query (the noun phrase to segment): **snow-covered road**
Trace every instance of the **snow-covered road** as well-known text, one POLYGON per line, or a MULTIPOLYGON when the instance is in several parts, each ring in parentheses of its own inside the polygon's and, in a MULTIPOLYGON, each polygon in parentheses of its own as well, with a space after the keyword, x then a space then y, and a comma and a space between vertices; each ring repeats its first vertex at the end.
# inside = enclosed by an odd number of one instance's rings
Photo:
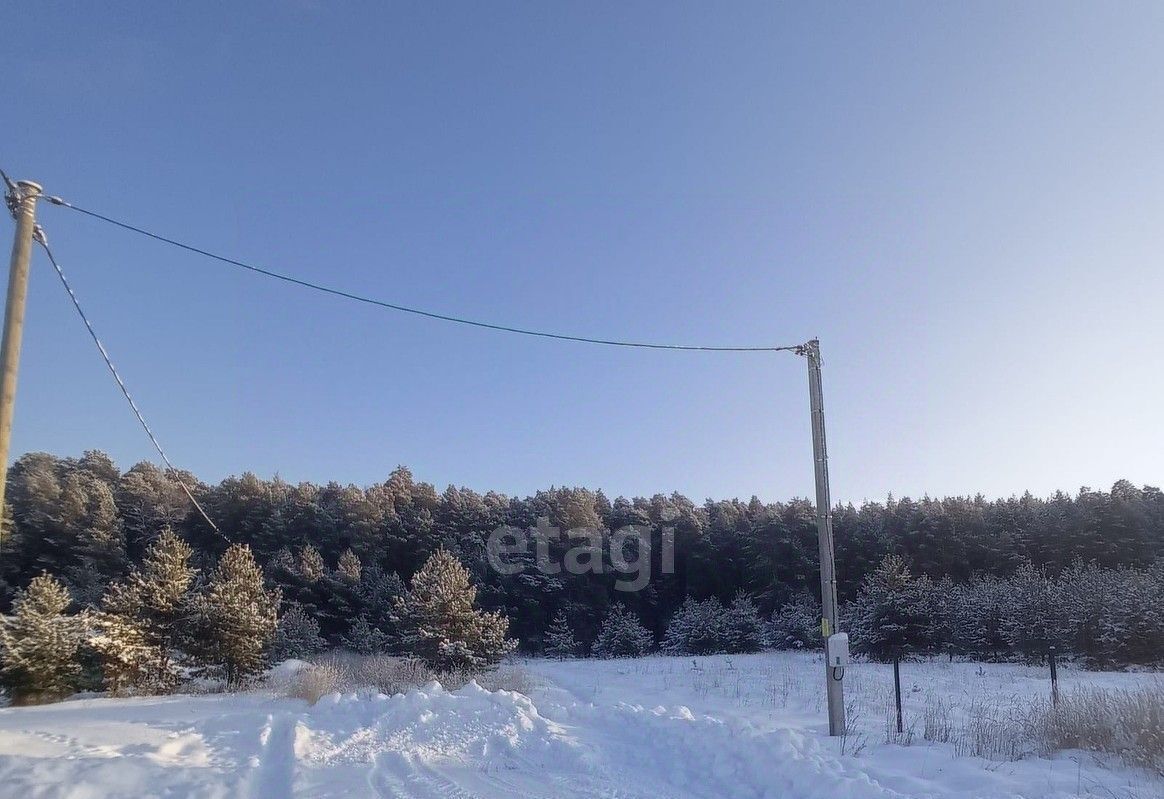
MULTIPOLYGON (((954 755, 951 745, 918 741, 911 747, 885 744, 883 703, 887 684, 882 666, 858 666, 849 680, 857 734, 844 744, 825 735, 818 695, 819 662, 806 655, 768 654, 730 659, 650 658, 637 661, 536 662, 526 665, 537 684, 530 696, 469 686, 450 693, 435 684, 394 697, 371 694, 324 697, 317 705, 261 694, 72 701, 50 706, 0 709, 0 797, 324 797, 557 798, 754 797, 857 799, 910 796, 971 797, 1161 796, 1164 784, 1143 773, 1101 767, 1082 756, 1001 763, 954 755)), ((1042 687, 1040 671, 1014 666, 926 664, 907 668, 908 715, 917 717, 934 691, 954 702, 1010 701, 1042 687)), ((1126 685, 1152 678, 1133 675, 1083 675, 1068 673, 1064 679, 1126 685)))

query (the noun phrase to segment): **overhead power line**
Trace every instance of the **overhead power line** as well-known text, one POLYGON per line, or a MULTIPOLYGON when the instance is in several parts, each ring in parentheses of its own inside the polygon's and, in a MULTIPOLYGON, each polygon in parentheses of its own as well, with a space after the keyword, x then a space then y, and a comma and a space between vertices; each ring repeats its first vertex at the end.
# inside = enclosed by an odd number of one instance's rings
POLYGON ((315 291, 374 306, 442 321, 503 332, 550 339, 599 345, 660 350, 721 352, 766 352, 799 351, 803 345, 777 346, 713 346, 658 343, 585 337, 491 323, 424 310, 389 302, 301 279, 203 249, 78 206, 56 196, 44 196, 45 200, 57 206, 64 207, 123 229, 187 251, 239 268, 315 291))
POLYGON ((34 237, 44 250, 60 281, 109 370, 141 426, 152 443, 155 449, 170 471, 170 477, 176 481, 200 515, 217 534, 229 543, 233 543, 218 527, 195 497, 193 492, 166 453, 137 405, 80 303, 64 272, 54 255, 42 228, 38 225, 35 230, 34 237))
MULTIPOLYGON (((582 337, 487 323, 403 306, 317 284, 204 250, 74 205, 50 195, 43 199, 121 228, 224 263, 313 290, 380 307, 449 322, 510 333, 591 344, 637 348, 723 352, 769 352, 790 351, 807 359, 809 374, 809 387, 816 489, 816 509, 821 569, 822 607, 822 633, 826 639, 826 686, 830 735, 843 736, 847 732, 843 685, 844 667, 848 660, 848 636, 840 631, 836 600, 837 593, 820 366, 819 340, 788 346, 699 346, 652 343, 582 337)), ((216 533, 228 541, 181 478, 142 415, 91 324, 48 245, 44 232, 35 222, 35 198, 42 196, 39 184, 22 180, 18 185, 0 172, 7 189, 8 205, 18 222, 5 322, 3 354, 0 375, 5 381, 4 402, 0 409, 5 414, 12 405, 29 254, 33 237, 41 244, 90 335, 143 429, 195 508, 216 533), (9 348, 9 327, 15 327, 16 348, 9 348), (17 355, 9 358, 8 349, 14 349, 17 355)), ((8 449, 7 418, 0 428, 0 449, 8 449)), ((6 467, 6 458, 0 457, 0 478, 6 467)), ((0 501, 4 481, 0 479, 0 501)))

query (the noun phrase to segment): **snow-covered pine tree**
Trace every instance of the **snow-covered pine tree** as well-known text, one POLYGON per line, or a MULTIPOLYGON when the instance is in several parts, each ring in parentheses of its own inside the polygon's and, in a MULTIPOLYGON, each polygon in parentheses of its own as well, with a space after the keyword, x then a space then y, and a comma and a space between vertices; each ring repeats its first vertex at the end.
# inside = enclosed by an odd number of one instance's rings
POLYGON ((676 655, 683 654, 704 655, 728 651, 728 617, 722 604, 715 596, 701 602, 689 596, 672 617, 667 627, 661 647, 664 652, 676 655))
POLYGON ((322 651, 326 647, 326 643, 320 636, 318 622, 297 605, 292 605, 280 616, 272 644, 270 656, 273 663, 292 658, 304 658, 322 651))
POLYGON ((347 548, 340 556, 337 563, 337 572, 341 579, 353 584, 359 583, 361 578, 362 566, 360 559, 351 548, 347 548))
POLYGON ((146 627, 165 647, 173 647, 183 637, 179 626, 188 617, 190 594, 198 570, 189 564, 193 553, 192 548, 167 527, 149 548, 140 569, 131 575, 129 583, 137 585, 143 601, 146 627))
POLYGON ((1121 567, 1113 570, 1103 570, 1100 577, 1100 594, 1103 598, 1100 618, 1098 642, 1098 662, 1111 665, 1128 663, 1128 644, 1137 635, 1134 626, 1138 613, 1136 598, 1134 594, 1135 571, 1121 567))
POLYGON ((342 638, 341 645, 355 653, 363 655, 379 654, 388 651, 390 644, 390 636, 373 625, 366 616, 360 615, 352 624, 349 630, 342 638))
POLYGON ((312 584, 310 593, 318 596, 316 618, 325 634, 336 640, 350 629, 352 622, 362 614, 361 604, 358 596, 359 582, 352 580, 339 569, 326 571, 321 579, 312 584))
POLYGON ((149 636, 143 623, 143 605, 140 592, 125 582, 117 582, 110 585, 104 596, 101 609, 92 614, 92 630, 85 643, 98 656, 105 688, 112 693, 121 693, 130 689, 151 692, 164 692, 178 683, 178 674, 170 667, 169 652, 149 636))
POLYGON ((128 551, 131 556, 140 557, 149 543, 167 527, 176 527, 185 519, 190 509, 190 504, 174 473, 163 470, 147 462, 142 462, 135 465, 122 476, 117 491, 117 504, 122 516, 128 551))
POLYGON ((474 608, 477 591, 463 565, 447 551, 440 549, 433 554, 413 576, 408 590, 395 600, 395 619, 406 651, 436 668, 482 668, 494 665, 515 648, 517 641, 507 638, 509 619, 497 612, 486 612, 474 608))
POLYGON ((327 569, 320 552, 312 545, 308 544, 301 550, 299 558, 299 571, 305 581, 309 583, 313 583, 321 579, 327 569))
POLYGON ((234 685, 263 668, 268 649, 277 628, 277 611, 280 601, 279 590, 268 591, 264 586, 262 574, 249 547, 243 544, 234 544, 225 551, 203 592, 195 598, 197 639, 195 650, 204 666, 221 672, 229 684, 234 685))
POLYGON ((47 573, 32 579, 27 589, 18 593, 13 603, 12 615, 0 617, 0 672, 6 685, 14 695, 24 697, 41 695, 51 697, 67 694, 74 689, 80 676, 78 654, 85 623, 84 616, 64 614, 73 600, 64 585, 47 573))
POLYGON ((800 592, 772 614, 766 628, 766 635, 769 645, 777 649, 807 649, 821 646, 821 612, 820 602, 808 592, 800 592))
POLYGON ((947 639, 941 638, 940 617, 942 608, 938 596, 938 588, 928 575, 922 575, 913 579, 912 586, 916 612, 922 619, 920 626, 916 627, 914 633, 914 640, 911 646, 912 652, 919 655, 938 653, 947 639))
POLYGON ((1014 599, 1006 582, 990 574, 973 577, 967 585, 955 587, 955 598, 952 609, 953 627, 953 642, 956 649, 990 660, 999 660, 1008 647, 1002 632, 1005 620, 1014 615, 1014 599))
POLYGON ((764 643, 764 626, 758 610, 750 595, 741 590, 735 596, 730 606, 726 610, 725 633, 726 653, 749 653, 761 651, 764 643))
POLYGON ((1106 578, 1107 571, 1099 568, 1093 564, 1086 565, 1077 560, 1059 576, 1067 623, 1071 632, 1069 645, 1073 652, 1081 656, 1088 668, 1102 668, 1109 664, 1104 645, 1106 611, 1110 604, 1109 596, 1112 585, 1106 578))
POLYGON ((1043 568, 1037 568, 1028 562, 1021 565, 1009 579, 1012 612, 1002 620, 1002 635, 1009 645, 1031 663, 1043 661, 1052 645, 1062 655, 1066 643, 1063 616, 1065 610, 1054 581, 1043 568))
POLYGON ((319 551, 314 546, 306 545, 295 555, 286 547, 277 550, 266 564, 264 569, 269 585, 279 588, 285 604, 300 606, 306 615, 316 621, 320 628, 320 634, 326 641, 337 643, 342 632, 346 631, 359 611, 352 603, 355 585, 338 572, 328 569, 319 551))
POLYGON ((648 653, 654 646, 654 638, 637 617, 620 603, 613 606, 601 626, 591 651, 594 657, 603 658, 640 657, 648 653))
POLYGON ((1164 562, 1158 561, 1146 570, 1123 567, 1105 572, 1107 586, 1103 592, 1106 596, 1099 625, 1098 648, 1102 659, 1112 663, 1146 665, 1159 664, 1164 657, 1164 599, 1161 592, 1164 587, 1164 562))
MULTIPOLYGON (((78 604, 83 607, 96 606, 109 582, 123 571, 127 562, 124 533, 112 490, 108 483, 86 470, 79 469, 67 475, 61 485, 60 506, 61 522, 74 536, 74 557, 72 563, 60 573, 78 604)), ((87 453, 95 456, 101 453, 87 453)))
POLYGON ((264 568, 268 579, 278 584, 283 584, 289 581, 290 577, 297 573, 299 566, 296 558, 289 547, 282 547, 269 557, 264 568))
POLYGON ((360 583, 355 587, 354 597, 358 610, 357 616, 364 616, 371 626, 388 636, 388 649, 395 649, 399 641, 398 631, 393 617, 396 598, 404 593, 405 587, 403 582, 395 572, 385 573, 378 565, 373 563, 361 569, 360 583))
POLYGON ((899 659, 909 653, 915 653, 925 644, 927 620, 924 598, 904 561, 898 556, 891 555, 886 557, 875 571, 867 577, 854 604, 850 630, 855 650, 879 661, 899 659))
POLYGON ((101 608, 93 617, 93 632, 87 643, 100 657, 106 687, 116 693, 129 688, 154 692, 171 690, 179 681, 178 667, 172 660, 172 653, 183 643, 191 610, 191 590, 197 571, 189 564, 192 548, 167 527, 150 546, 140 567, 133 570, 121 581, 111 584, 103 598, 101 608))
POLYGON ((1137 621, 1142 626, 1133 642, 1135 649, 1133 653, 1134 662, 1159 665, 1164 661, 1164 560, 1157 559, 1143 574, 1139 587, 1140 592, 1137 621))
POLYGON ((544 636, 543 649, 545 656, 557 659, 564 659, 576 657, 579 652, 579 647, 565 611, 561 609, 553 619, 544 636))
MULTIPOLYGON (((696 625, 696 619, 702 604, 689 595, 680 607, 674 612, 669 621, 660 644, 660 651, 669 655, 677 655, 689 653, 690 642, 693 636, 692 632, 696 625)), ((600 630, 600 639, 602 630, 607 626, 605 620, 600 630)))
POLYGON ((375 563, 361 569, 361 578, 357 593, 360 602, 365 611, 373 614, 390 615, 395 605, 395 598, 405 593, 405 584, 395 572, 387 573, 375 563))
POLYGON ((955 637, 955 616, 956 586, 949 575, 945 575, 938 581, 932 584, 928 606, 929 612, 928 636, 933 652, 950 653, 955 637))

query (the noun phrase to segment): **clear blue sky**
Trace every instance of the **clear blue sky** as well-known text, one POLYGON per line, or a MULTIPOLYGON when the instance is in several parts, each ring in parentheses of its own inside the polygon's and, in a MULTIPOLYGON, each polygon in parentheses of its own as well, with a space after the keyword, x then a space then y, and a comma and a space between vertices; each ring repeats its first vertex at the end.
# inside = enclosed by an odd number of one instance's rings
MULTIPOLYGON (((1164 4, 1039 3, 713 4, 61 3, 6 3, 1 11, 2 166, 75 202, 179 238, 313 280, 436 311, 568 333, 690 343, 791 343, 821 337, 835 499, 982 492, 992 496, 1164 479, 1164 4)), ((681 491, 693 498, 810 495, 812 486, 805 364, 793 355, 722 355, 620 350, 535 340, 446 325, 314 295, 136 238, 62 209, 42 207, 43 223, 82 300, 172 458, 209 481, 246 470, 297 480, 375 483, 403 462, 421 479, 521 494, 554 484, 599 486, 612 495, 681 491)), ((153 454, 39 253, 30 294, 12 450, 73 454, 100 447, 126 467, 153 454)))

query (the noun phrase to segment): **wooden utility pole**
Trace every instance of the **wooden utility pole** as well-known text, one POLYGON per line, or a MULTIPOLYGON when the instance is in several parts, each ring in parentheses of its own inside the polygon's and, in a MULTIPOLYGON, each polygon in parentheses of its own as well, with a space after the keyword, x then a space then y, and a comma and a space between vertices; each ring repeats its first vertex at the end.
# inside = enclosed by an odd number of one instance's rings
MULTIPOLYGON (((831 506, 824 417, 819 340, 814 339, 796 349, 798 353, 807 357, 812 434, 815 469, 816 509, 820 563, 822 602, 822 635, 827 646, 829 637, 839 633, 837 589, 835 569, 831 506)), ((833 666, 826 654, 825 673, 830 736, 840 736, 846 732, 843 685, 844 669, 833 666)))
POLYGON ((0 346, 0 536, 4 528, 4 504, 10 443, 29 273, 29 266, 36 224, 35 219, 36 202, 42 191, 41 185, 28 181, 18 181, 8 190, 8 204, 17 224, 11 256, 2 342, 0 346))

